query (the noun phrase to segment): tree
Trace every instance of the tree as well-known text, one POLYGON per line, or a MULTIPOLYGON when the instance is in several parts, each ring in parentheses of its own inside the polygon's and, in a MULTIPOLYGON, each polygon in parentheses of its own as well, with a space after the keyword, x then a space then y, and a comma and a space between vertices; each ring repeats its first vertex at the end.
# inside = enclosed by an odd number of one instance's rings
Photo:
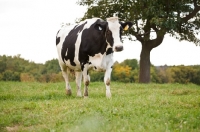
POLYGON ((45 66, 46 70, 50 73, 59 73, 61 71, 60 68, 59 63, 58 65, 58 60, 57 59, 53 59, 45 62, 45 66))
POLYGON ((23 60, 25 59, 21 58, 20 54, 13 56, 7 56, 5 55, 1 56, 0 54, 0 82, 1 80, 6 81, 20 81, 29 82, 33 81, 46 82, 54 82, 63 80, 62 76, 61 76, 59 64, 57 59, 53 59, 48 61, 44 64, 39 64, 32 62, 27 61, 29 60, 23 60))
POLYGON ((181 84, 188 83, 196 83, 196 84, 198 83, 193 80, 195 80, 197 76, 196 75, 198 74, 198 70, 197 72, 194 67, 189 66, 185 66, 181 65, 181 66, 172 67, 171 69, 172 75, 174 82, 179 83, 183 83, 181 84))
POLYGON ((18 72, 14 72, 10 70, 7 70, 3 72, 2 75, 2 80, 5 81, 20 81, 20 74, 18 72))
POLYGON ((134 24, 133 28, 126 33, 126 35, 133 35, 137 40, 141 42, 142 48, 140 56, 140 65, 139 82, 144 83, 150 83, 150 53, 152 49, 160 45, 164 38, 165 34, 171 34, 169 35, 181 41, 184 40, 195 43, 196 45, 200 45, 200 41, 197 37, 200 27, 200 0, 111 0, 113 1, 105 0, 94 0, 96 1, 88 0, 80 0, 78 3, 79 5, 88 6, 88 10, 87 11, 82 19, 94 17, 100 17, 104 19, 111 16, 115 14, 123 20, 131 20, 134 24), (154 34, 154 36, 151 35, 154 34))
POLYGON ((200 85, 200 66, 194 66, 195 74, 195 75, 191 80, 191 82, 196 84, 200 85))
POLYGON ((131 67, 132 71, 133 70, 138 68, 138 61, 135 59, 128 59, 124 60, 121 64, 122 66, 126 66, 126 65, 130 67, 131 67))
POLYGON ((0 56, 0 73, 4 72, 6 68, 6 59, 7 61, 5 54, 4 56, 0 56))

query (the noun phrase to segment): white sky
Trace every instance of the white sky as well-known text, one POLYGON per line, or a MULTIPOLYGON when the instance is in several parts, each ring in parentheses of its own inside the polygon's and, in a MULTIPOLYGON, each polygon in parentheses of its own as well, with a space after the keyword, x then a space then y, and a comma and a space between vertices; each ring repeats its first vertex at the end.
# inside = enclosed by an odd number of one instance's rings
MULTIPOLYGON (((55 41, 57 32, 62 22, 70 23, 74 23, 77 18, 81 18, 86 11, 86 7, 76 5, 76 0, 0 0, 0 55, 11 55, 11 56, 19 54, 24 58, 37 63, 43 63, 48 60, 50 60, 57 57, 57 53, 55 41)), ((166 36, 162 44, 158 47, 152 50, 151 55, 151 63, 154 65, 182 65, 193 65, 200 64, 200 46, 196 46, 195 44, 187 42, 180 42, 177 40, 166 35, 166 36)), ((139 42, 126 40, 124 42, 124 51, 114 54, 114 59, 121 62, 125 59, 140 59, 141 45, 139 42)))

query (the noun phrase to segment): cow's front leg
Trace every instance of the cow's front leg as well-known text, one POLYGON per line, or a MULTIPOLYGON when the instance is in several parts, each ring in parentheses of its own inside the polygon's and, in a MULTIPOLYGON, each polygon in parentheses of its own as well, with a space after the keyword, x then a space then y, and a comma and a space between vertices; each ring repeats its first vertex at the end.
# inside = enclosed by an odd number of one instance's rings
POLYGON ((106 70, 104 77, 104 81, 106 88, 106 96, 107 98, 111 98, 110 86, 111 76, 112 68, 110 65, 106 70))
POLYGON ((82 68, 84 80, 84 97, 88 97, 88 86, 90 82, 90 78, 88 72, 88 66, 89 66, 87 62, 86 64, 82 65, 82 68))
POLYGON ((81 88, 82 72, 76 72, 76 79, 77 91, 77 95, 78 97, 82 97, 81 88))
POLYGON ((72 94, 71 89, 71 87, 69 83, 69 77, 68 79, 69 69, 67 67, 63 67, 65 68, 62 68, 62 74, 64 78, 66 85, 66 93, 67 95, 71 95, 72 94))

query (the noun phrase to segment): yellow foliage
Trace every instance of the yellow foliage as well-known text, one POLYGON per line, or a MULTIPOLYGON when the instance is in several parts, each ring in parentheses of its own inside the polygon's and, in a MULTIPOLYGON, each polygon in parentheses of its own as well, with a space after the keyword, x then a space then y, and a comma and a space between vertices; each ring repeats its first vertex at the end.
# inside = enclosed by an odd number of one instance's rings
POLYGON ((114 72, 116 76, 124 78, 123 77, 129 78, 131 74, 131 67, 130 67, 126 65, 127 66, 116 65, 114 69, 114 72))
POLYGON ((64 80, 61 74, 52 73, 50 76, 49 81, 50 82, 59 82, 64 80))
POLYGON ((20 76, 20 81, 23 82, 34 82, 35 80, 33 76, 28 73, 21 73, 20 76))

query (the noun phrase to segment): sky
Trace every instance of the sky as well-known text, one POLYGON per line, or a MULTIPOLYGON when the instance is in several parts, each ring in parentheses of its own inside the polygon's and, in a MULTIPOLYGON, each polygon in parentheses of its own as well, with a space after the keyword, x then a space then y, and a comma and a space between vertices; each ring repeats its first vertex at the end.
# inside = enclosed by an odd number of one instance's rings
MULTIPOLYGON (((39 63, 44 63, 48 60, 57 58, 57 51, 55 41, 57 32, 59 29, 62 23, 69 23, 73 24, 77 18, 81 18, 86 11, 87 7, 77 5, 76 2, 79 0, 0 0, 0 55, 5 55, 12 56, 20 54, 22 58, 39 63)), ((180 42, 174 38, 165 35, 165 37, 162 44, 156 48, 151 51, 151 63, 156 66, 161 65, 200 65, 200 46, 196 46, 195 44, 184 41, 180 42)), ((122 52, 114 53, 114 60, 120 62, 126 59, 140 59, 141 45, 138 41, 134 41, 124 40, 124 49, 122 52)))

